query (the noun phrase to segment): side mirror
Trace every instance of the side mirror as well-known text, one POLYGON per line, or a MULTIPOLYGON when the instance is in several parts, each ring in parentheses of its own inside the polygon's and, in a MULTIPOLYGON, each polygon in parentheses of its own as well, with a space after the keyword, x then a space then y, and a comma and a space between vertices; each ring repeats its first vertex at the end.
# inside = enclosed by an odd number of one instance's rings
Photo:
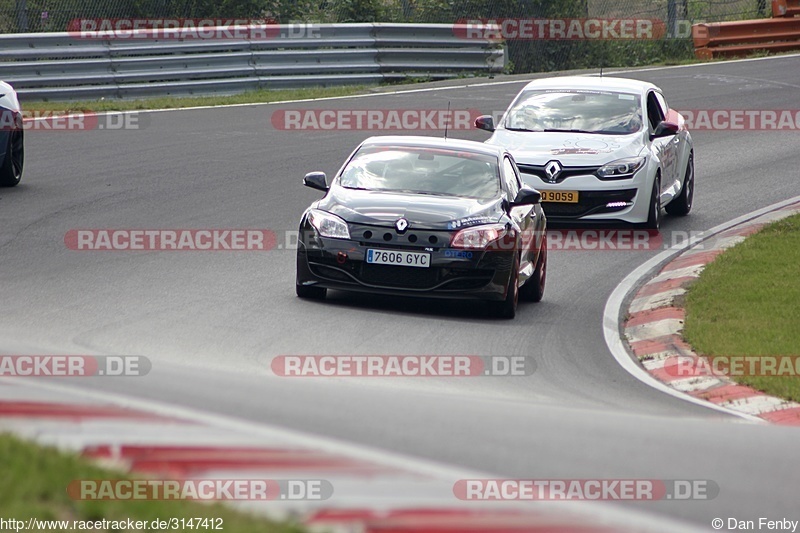
POLYGON ((327 178, 325 173, 317 171, 318 172, 311 172, 305 175, 303 179, 303 184, 311 188, 326 192, 330 189, 327 184, 327 178))
POLYGON ((476 128, 491 132, 495 132, 495 127, 492 115, 482 115, 476 119, 474 124, 476 128))
POLYGON ((512 206, 531 205, 535 204, 540 203, 541 199, 541 194, 539 191, 529 187, 522 187, 518 193, 516 197, 512 203, 512 206))
POLYGON ((667 137, 675 135, 679 132, 680 128, 677 124, 671 122, 663 121, 659 123, 651 137, 652 139, 659 138, 667 137))

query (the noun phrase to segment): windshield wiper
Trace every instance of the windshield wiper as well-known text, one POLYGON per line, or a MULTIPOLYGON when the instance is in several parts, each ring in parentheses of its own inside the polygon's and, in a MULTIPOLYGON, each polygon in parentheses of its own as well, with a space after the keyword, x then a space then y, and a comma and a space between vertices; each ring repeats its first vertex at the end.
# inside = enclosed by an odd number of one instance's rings
POLYGON ((555 128, 549 128, 545 129, 545 133, 581 133, 602 134, 607 132, 601 131, 575 130, 562 130, 555 128))
POLYGON ((546 130, 534 130, 525 128, 521 128, 511 127, 506 126, 505 129, 510 131, 531 132, 539 132, 548 131, 546 130))
POLYGON ((422 195, 443 196, 452 196, 451 194, 438 192, 406 189, 384 189, 385 192, 393 192, 407 194, 418 194, 422 195))
POLYGON ((553 132, 576 133, 594 134, 603 133, 602 131, 590 131, 578 129, 544 129, 543 131, 548 133, 553 132))

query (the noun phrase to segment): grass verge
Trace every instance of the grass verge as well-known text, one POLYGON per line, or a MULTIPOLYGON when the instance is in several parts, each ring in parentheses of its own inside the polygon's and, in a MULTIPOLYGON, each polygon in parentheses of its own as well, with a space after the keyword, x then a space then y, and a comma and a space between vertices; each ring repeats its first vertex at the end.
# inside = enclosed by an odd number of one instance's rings
POLYGON ((162 109, 256 103, 264 103, 289 100, 297 100, 329 97, 346 96, 366 92, 366 86, 343 86, 341 87, 292 89, 280 90, 261 90, 226 96, 170 97, 160 97, 136 100, 107 99, 69 102, 23 102, 23 109, 27 111, 69 112, 78 111, 91 111, 95 112, 114 111, 131 111, 149 109, 162 109))
POLYGON ((67 494, 66 489, 70 481, 78 479, 124 479, 128 476, 96 466, 79 456, 23 441, 9 434, 0 434, 0 462, 3 466, 3 474, 0 478, 0 517, 25 521, 29 519, 78 521, 125 520, 143 521, 198 518, 221 519, 225 532, 298 533, 304 531, 298 526, 275 523, 262 518, 237 512, 218 503, 208 504, 186 501, 107 500, 103 501, 91 501, 73 500, 67 494))
MULTIPOLYGON (((684 336, 698 353, 707 356, 800 356, 800 257, 800 214, 771 224, 732 248, 725 251, 706 267, 699 279, 688 291, 686 303, 686 318, 684 336)), ((737 382, 754 387, 768 394, 800 402, 800 376, 782 375, 778 376, 753 376, 733 377, 737 382)))

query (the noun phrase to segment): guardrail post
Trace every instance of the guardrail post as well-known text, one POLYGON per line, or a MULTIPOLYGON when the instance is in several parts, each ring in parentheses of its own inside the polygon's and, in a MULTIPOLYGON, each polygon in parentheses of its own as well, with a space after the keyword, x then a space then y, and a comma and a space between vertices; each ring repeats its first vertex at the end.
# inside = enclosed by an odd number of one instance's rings
POLYGON ((783 17, 787 15, 788 5, 786 0, 772 0, 772 17, 783 17))
POLYGON ((18 32, 23 33, 28 31, 27 4, 27 0, 17 0, 16 4, 17 16, 17 22, 18 32))
POLYGON ((673 39, 676 35, 677 15, 677 9, 676 0, 669 0, 667 8, 667 15, 668 37, 673 39))

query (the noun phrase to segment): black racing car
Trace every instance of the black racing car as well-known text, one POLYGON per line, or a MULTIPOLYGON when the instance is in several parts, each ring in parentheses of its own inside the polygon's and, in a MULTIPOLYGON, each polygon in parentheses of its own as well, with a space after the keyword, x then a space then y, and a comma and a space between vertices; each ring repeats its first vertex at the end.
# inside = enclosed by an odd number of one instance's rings
POLYGON ((514 318, 519 297, 533 301, 542 300, 546 276, 546 222, 537 191, 522 184, 514 159, 502 148, 475 142, 424 137, 386 136, 367 139, 356 149, 328 186, 324 172, 311 172, 304 177, 304 185, 327 192, 324 198, 313 203, 302 216, 298 241, 296 291, 300 298, 324 298, 328 289, 449 298, 489 300, 498 316, 514 318))
POLYGON ((18 184, 22 176, 24 161, 24 148, 22 111, 15 91, 12 86, 0 80, 0 187, 10 187, 18 184))

